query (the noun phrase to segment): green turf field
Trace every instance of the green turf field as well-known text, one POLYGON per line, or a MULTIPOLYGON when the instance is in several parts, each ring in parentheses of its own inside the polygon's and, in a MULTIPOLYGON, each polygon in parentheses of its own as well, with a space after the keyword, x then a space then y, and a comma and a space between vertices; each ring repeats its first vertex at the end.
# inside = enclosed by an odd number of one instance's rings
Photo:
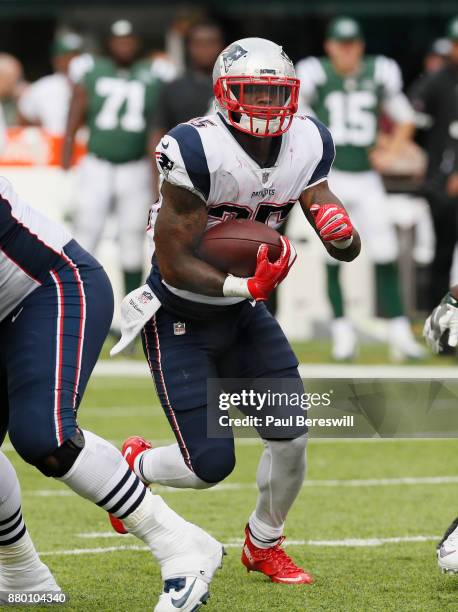
MULTIPOLYGON (((454 440, 407 441, 311 441, 309 449, 308 480, 288 520, 286 534, 291 541, 290 554, 316 577, 314 586, 292 587, 272 584, 261 574, 248 574, 239 560, 244 525, 255 503, 256 491, 253 485, 261 445, 244 441, 239 445, 237 467, 226 483, 234 486, 207 491, 161 492, 168 503, 185 517, 201 525, 226 544, 228 553, 223 570, 214 579, 207 611, 227 612, 374 611, 430 611, 457 610, 458 578, 439 574, 435 558, 435 541, 456 515, 458 482, 439 483, 434 479, 425 485, 421 478, 458 476, 458 442, 454 440), (412 477, 411 485, 397 482, 400 477, 412 477)), ((134 549, 144 545, 130 536, 118 536, 111 532, 105 512, 71 493, 63 485, 42 476, 19 460, 7 444, 8 454, 17 469, 22 487, 25 518, 36 545, 70 599, 65 610, 125 612, 152 610, 161 588, 158 568, 147 551, 134 549)), ((171 438, 167 423, 155 398, 150 380, 144 379, 93 378, 80 411, 80 424, 120 444, 125 436, 137 432, 165 444, 171 438)))
MULTIPOLYGON (((331 356, 331 342, 326 340, 316 340, 305 342, 293 342, 292 346, 300 362, 309 364, 328 363, 332 363, 331 356)), ((357 354, 351 363, 358 365, 393 364, 389 357, 389 350, 387 345, 382 343, 368 343, 359 345, 357 354)), ((446 367, 444 366, 456 367, 457 363, 457 357, 451 356, 437 356, 427 351, 425 359, 421 361, 422 365, 446 367)), ((121 354, 113 359, 118 360, 127 359, 144 360, 144 357, 140 341, 137 341, 133 352, 129 354, 121 354)), ((111 337, 105 343, 102 353, 102 359, 110 359, 109 352, 115 342, 111 337)), ((417 329, 416 338, 422 345, 421 331, 417 329)), ((410 365, 414 362, 404 361, 405 365, 410 365)))

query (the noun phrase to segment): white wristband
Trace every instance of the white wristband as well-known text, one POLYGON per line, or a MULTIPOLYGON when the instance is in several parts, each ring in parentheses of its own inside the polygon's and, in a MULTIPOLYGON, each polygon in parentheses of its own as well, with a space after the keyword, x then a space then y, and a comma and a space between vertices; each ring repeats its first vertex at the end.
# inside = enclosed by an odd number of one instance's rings
POLYGON ((335 247, 339 249, 345 249, 351 245, 353 241, 353 236, 349 236, 351 237, 347 239, 343 239, 332 241, 331 240, 331 244, 335 247))
POLYGON ((249 279, 228 275, 225 280, 223 287, 223 295, 226 297, 242 297, 251 299, 252 297, 248 289, 247 280, 249 279))

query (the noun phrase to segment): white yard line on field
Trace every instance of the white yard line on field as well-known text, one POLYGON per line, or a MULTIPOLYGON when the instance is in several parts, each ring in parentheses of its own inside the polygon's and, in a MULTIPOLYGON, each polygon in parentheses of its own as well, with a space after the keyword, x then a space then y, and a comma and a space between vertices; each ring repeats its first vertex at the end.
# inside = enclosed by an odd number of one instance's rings
MULTIPOLYGON (((455 438, 382 438, 374 437, 376 438, 311 438, 308 443, 309 445, 320 444, 348 443, 352 444, 381 443, 403 443, 407 442, 424 444, 429 442, 446 441, 455 441, 455 438)), ((236 438, 236 446, 262 446, 262 441, 258 438, 236 438)), ((170 438, 164 439, 149 439, 153 446, 160 446, 174 444, 177 440, 170 438)), ((1 451, 5 453, 16 452, 10 443, 6 442, 1 446, 1 451)), ((106 439, 120 449, 126 438, 112 439, 106 439)))
MULTIPOLYGON (((284 545, 293 546, 340 547, 374 547, 386 544, 409 543, 427 542, 440 540, 440 536, 420 536, 411 536, 384 538, 370 538, 366 539, 352 538, 337 540, 286 540, 284 545)), ((60 550, 40 552, 39 556, 61 556, 103 554, 122 551, 151 551, 148 547, 136 545, 119 545, 121 546, 99 547, 95 548, 60 550)), ((231 540, 223 545, 226 548, 238 548, 243 544, 243 540, 231 540)), ((106 537, 102 531, 97 537, 106 537)), ((78 534, 80 537, 88 534, 78 534)))
MULTIPOLYGON (((306 488, 329 487, 349 487, 353 488, 362 487, 394 486, 407 485, 433 485, 458 484, 458 476, 427 476, 422 477, 381 478, 377 479, 347 479, 306 480, 303 486, 306 488)), ((43 497, 63 497, 75 495, 70 489, 37 489, 23 491, 24 496, 43 497)), ((256 483, 223 483, 207 489, 202 489, 201 492, 219 492, 239 490, 253 490, 257 487, 256 483)), ((157 493, 188 493, 193 490, 187 489, 180 489, 163 486, 153 486, 153 491, 157 493)))
MULTIPOLYGON (((299 367, 300 374, 304 378, 381 378, 412 379, 458 379, 458 369, 453 367, 413 365, 365 365, 343 364, 309 364, 301 363, 299 367)), ((94 372, 94 376, 119 378, 126 377, 139 378, 150 377, 150 373, 145 361, 121 360, 102 360, 97 363, 94 372)))

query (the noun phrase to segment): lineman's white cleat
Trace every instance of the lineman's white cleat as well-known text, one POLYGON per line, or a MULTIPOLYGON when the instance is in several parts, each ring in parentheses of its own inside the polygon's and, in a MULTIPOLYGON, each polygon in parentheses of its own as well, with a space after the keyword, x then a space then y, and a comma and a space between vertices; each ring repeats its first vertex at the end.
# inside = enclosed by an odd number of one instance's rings
POLYGON ((438 548, 437 553, 438 563, 439 567, 443 573, 449 573, 458 574, 458 520, 457 518, 447 531, 442 542, 438 548))
POLYGON ((55 580, 48 567, 43 563, 39 562, 38 568, 36 565, 31 569, 18 570, 17 568, 5 566, 0 569, 0 602, 7 603, 7 593, 39 592, 42 593, 60 593, 61 589, 55 580))
POLYGON ((195 612, 210 598, 209 585, 217 569, 221 568, 224 550, 220 543, 198 526, 189 523, 183 536, 179 554, 175 550, 171 557, 161 564, 161 571, 164 583, 164 588, 154 612, 195 612))
POLYGON ((166 580, 164 583, 164 589, 155 608, 154 612, 175 612, 179 611, 184 612, 195 612, 203 605, 205 605, 210 596, 208 584, 199 578, 193 576, 191 577, 185 577, 166 580))

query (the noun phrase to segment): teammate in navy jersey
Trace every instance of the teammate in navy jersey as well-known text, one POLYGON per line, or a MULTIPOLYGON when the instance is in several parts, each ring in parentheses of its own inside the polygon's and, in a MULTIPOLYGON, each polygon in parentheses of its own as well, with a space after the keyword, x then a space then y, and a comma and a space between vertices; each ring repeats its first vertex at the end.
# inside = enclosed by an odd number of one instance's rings
MULTIPOLYGON (((176 515, 159 496, 154 496, 131 470, 119 451, 109 443, 95 434, 80 428, 77 423, 77 409, 111 323, 113 311, 113 296, 109 279, 100 264, 74 241, 64 228, 46 218, 19 198, 7 180, 0 178, 0 445, 8 432, 12 444, 20 456, 47 476, 61 480, 75 492, 122 519, 128 530, 147 544, 161 566, 164 589, 155 610, 161 612, 178 609, 172 602, 182 600, 181 610, 196 610, 208 597, 208 585, 221 560, 222 546, 202 530, 176 515)), ((40 561, 26 528, 21 511, 20 487, 13 467, 4 454, 0 451, 0 600, 12 592, 35 591, 56 592, 60 589, 48 568, 40 561)))
MULTIPOLYGON (((299 86, 292 63, 279 45, 263 39, 251 38, 234 42, 219 55, 213 71, 217 113, 176 126, 161 141, 155 154, 162 178, 160 201, 151 209, 150 233, 154 234, 155 252, 147 286, 125 297, 126 329, 130 339, 134 333, 136 312, 146 294, 154 294, 159 309, 143 328, 143 346, 162 405, 178 443, 155 449, 141 437, 128 438, 122 452, 141 480, 175 487, 208 488, 228 477, 235 465, 234 438, 213 438, 207 435, 207 378, 288 379, 303 393, 297 359, 277 322, 262 303, 286 276, 295 259, 295 250, 287 238, 282 238, 282 252, 275 264, 267 260, 267 247, 260 247, 256 271, 252 278, 238 278, 221 272, 196 256, 197 247, 205 229, 231 218, 253 219, 278 228, 297 201, 330 254, 339 260, 352 261, 360 251, 360 239, 339 199, 330 191, 326 180, 334 158, 334 145, 328 129, 316 119, 296 115, 299 86)), ((265 446, 257 472, 258 502, 247 524, 242 560, 248 570, 261 571, 277 583, 300 584, 313 582, 309 574, 294 563, 281 547, 286 516, 303 484, 305 469, 306 428, 301 428, 288 439, 260 433, 265 446)), ((112 520, 113 527, 122 532, 122 521, 112 520)), ((142 318, 145 323, 154 308, 142 318)))

